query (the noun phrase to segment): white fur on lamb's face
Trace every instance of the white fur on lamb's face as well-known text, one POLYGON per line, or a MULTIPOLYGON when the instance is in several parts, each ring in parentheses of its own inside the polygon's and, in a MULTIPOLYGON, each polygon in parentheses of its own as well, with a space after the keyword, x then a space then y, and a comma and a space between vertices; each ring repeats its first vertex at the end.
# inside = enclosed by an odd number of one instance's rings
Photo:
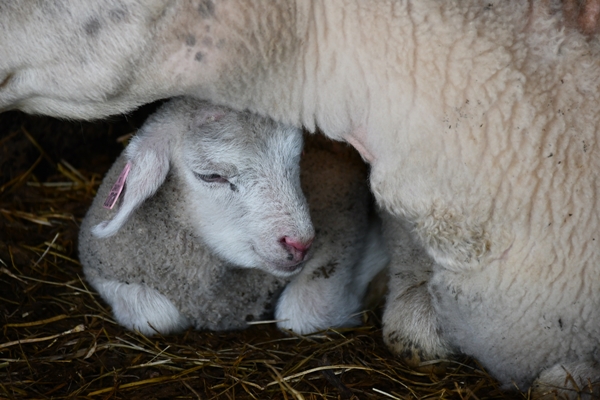
POLYGON ((284 127, 268 119, 247 113, 240 113, 191 99, 179 98, 166 104, 149 119, 127 148, 126 155, 131 167, 118 210, 109 220, 104 221, 92 228, 93 235, 100 238, 114 235, 130 218, 139 206, 159 190, 169 175, 180 185, 176 195, 184 199, 180 205, 168 204, 181 223, 195 230, 199 238, 223 259, 241 267, 259 268, 283 278, 298 273, 314 235, 307 204, 300 186, 299 160, 302 149, 302 132, 298 129, 284 127))
POLYGON ((279 276, 289 276, 299 271, 298 261, 288 259, 289 253, 281 243, 283 237, 297 238, 302 242, 310 242, 314 235, 306 201, 301 191, 299 164, 302 147, 302 135, 298 129, 284 128, 269 120, 232 113, 224 116, 217 121, 197 127, 192 124, 180 143, 180 151, 175 151, 172 164, 184 178, 188 187, 187 213, 193 227, 211 249, 224 259, 239 266, 262 269, 279 276))

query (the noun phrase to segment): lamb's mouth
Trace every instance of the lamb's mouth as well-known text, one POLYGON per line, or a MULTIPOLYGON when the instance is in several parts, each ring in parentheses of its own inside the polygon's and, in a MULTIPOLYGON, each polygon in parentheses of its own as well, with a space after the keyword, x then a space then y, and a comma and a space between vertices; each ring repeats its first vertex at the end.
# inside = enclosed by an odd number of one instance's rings
POLYGON ((288 260, 283 260, 281 259, 275 260, 264 257, 256 251, 256 247, 251 243, 251 247, 254 252, 262 261, 264 270, 276 276, 285 278, 292 276, 300 272, 308 259, 308 257, 303 260, 299 262, 293 263, 288 260))
POLYGON ((293 272, 302 268, 304 263, 302 262, 299 263, 291 266, 281 266, 277 268, 280 269, 280 270, 288 272, 293 272))
POLYGON ((273 265, 271 272, 275 275, 281 277, 289 277, 294 275, 300 272, 304 265, 304 261, 294 265, 273 265))

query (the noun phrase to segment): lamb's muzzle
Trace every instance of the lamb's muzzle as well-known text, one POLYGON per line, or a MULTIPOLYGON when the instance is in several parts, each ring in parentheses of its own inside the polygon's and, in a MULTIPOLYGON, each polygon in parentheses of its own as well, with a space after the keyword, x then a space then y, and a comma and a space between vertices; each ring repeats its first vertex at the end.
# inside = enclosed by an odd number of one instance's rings
POLYGON ((285 236, 279 240, 282 245, 288 252, 287 259, 291 262, 293 262, 297 264, 305 261, 309 250, 314 239, 314 236, 307 239, 296 238, 287 236, 285 236))

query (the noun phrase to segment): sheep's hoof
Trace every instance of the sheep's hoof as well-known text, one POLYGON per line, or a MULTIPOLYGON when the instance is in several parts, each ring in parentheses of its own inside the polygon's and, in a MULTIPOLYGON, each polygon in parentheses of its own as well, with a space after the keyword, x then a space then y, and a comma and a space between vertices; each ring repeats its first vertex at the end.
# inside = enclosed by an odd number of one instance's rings
POLYGON ((420 346, 410 340, 400 338, 393 333, 386 336, 385 341, 391 351, 398 355, 408 366, 420 372, 427 373, 433 373, 437 375, 444 375, 449 364, 446 360, 447 358, 447 354, 440 354, 430 353, 426 351, 420 346))
POLYGON ((424 358, 422 355, 422 350, 415 348, 406 348, 401 356, 405 363, 417 371, 425 373, 432 373, 436 375, 445 375, 448 366, 448 362, 440 358, 442 357, 424 358))

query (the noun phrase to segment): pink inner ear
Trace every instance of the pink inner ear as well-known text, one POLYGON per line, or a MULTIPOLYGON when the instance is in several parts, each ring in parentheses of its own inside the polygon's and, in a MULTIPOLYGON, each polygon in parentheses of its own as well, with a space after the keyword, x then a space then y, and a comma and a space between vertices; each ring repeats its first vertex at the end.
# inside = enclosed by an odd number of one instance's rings
POLYGON ((103 207, 108 209, 112 209, 116 203, 121 193, 125 183, 128 175, 131 168, 131 164, 132 163, 128 162, 123 169, 114 185, 112 187, 103 205, 103 207))

